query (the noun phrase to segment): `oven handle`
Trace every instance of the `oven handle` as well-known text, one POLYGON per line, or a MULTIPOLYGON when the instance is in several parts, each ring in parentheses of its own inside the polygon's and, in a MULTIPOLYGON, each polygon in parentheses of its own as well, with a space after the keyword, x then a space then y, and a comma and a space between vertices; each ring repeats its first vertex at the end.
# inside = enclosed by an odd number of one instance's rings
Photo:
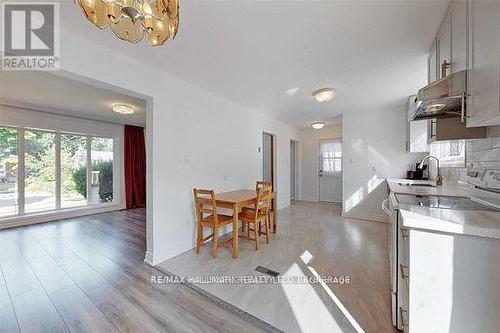
POLYGON ((382 203, 381 208, 382 206, 383 211, 389 216, 391 217, 393 213, 393 212, 389 207, 389 199, 385 199, 382 203))

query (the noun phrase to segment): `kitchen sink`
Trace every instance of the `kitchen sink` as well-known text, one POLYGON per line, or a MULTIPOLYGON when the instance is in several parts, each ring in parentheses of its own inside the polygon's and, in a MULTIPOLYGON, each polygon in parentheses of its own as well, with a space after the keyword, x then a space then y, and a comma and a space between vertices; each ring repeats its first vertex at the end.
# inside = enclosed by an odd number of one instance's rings
POLYGON ((500 211, 500 209, 484 204, 478 202, 466 197, 438 196, 431 195, 427 196, 404 194, 395 194, 396 199, 399 204, 404 204, 417 206, 424 207, 445 209, 466 210, 489 211, 500 211))

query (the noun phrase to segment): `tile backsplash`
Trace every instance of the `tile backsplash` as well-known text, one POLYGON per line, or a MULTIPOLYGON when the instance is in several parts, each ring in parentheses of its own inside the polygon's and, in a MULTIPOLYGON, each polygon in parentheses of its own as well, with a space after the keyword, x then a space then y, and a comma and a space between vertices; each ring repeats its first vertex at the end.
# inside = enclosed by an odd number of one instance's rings
POLYGON ((487 167, 500 168, 500 137, 493 137, 484 139, 468 141, 466 144, 466 164, 467 168, 485 168, 487 167))
POLYGON ((479 171, 486 169, 500 169, 500 136, 496 127, 487 133, 491 133, 491 137, 483 139, 471 140, 466 140, 466 168, 443 168, 442 172, 445 182, 455 182, 458 180, 465 180, 467 170, 473 169, 479 171))

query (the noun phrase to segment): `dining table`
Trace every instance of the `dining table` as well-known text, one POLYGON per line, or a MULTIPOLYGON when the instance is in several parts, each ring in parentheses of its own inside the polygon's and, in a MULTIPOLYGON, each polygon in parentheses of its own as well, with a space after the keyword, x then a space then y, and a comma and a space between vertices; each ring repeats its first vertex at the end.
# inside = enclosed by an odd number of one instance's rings
MULTIPOLYGON (((242 208, 251 206, 256 204, 257 200, 257 191, 249 189, 238 189, 240 190, 227 191, 229 192, 216 193, 215 198, 217 207, 229 209, 233 211, 232 236, 232 255, 234 259, 239 257, 238 249, 239 227, 239 221, 238 216, 239 212, 242 208)), ((273 233, 276 233, 277 227, 277 192, 272 192, 271 197, 272 223, 271 229, 273 233)))

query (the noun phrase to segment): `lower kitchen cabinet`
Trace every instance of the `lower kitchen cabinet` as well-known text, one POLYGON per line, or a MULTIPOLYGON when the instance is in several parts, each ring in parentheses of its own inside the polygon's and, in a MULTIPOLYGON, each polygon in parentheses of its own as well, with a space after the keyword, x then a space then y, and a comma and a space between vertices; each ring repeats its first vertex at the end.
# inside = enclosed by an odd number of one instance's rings
POLYGON ((495 239, 447 234, 400 228, 399 247, 401 265, 399 274, 399 305, 402 319, 401 328, 406 332, 451 332, 458 333, 481 332, 498 332, 500 325, 500 287, 500 240, 495 239))

